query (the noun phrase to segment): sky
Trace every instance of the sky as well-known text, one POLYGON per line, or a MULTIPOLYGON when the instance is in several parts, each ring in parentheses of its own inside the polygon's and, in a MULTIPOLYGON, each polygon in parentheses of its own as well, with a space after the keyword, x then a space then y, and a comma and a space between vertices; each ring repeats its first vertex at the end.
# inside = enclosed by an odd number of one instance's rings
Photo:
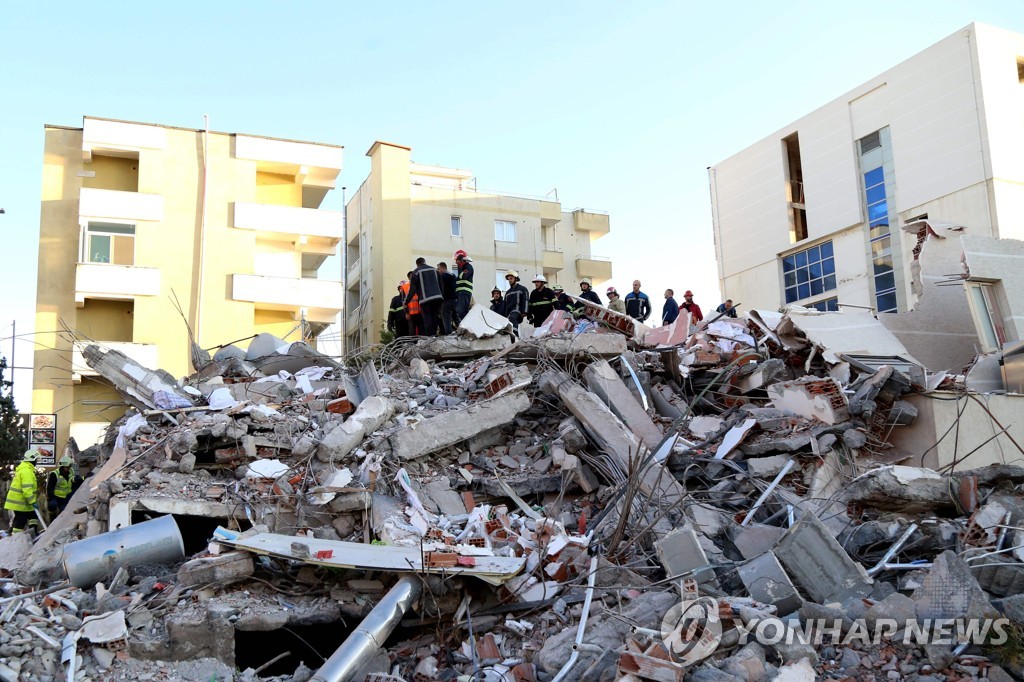
MULTIPOLYGON (((706 169, 975 20, 1024 33, 1024 13, 1018 0, 809 2, 564 1, 560 2, 262 2, 86 3, 57 1, 46 3, 6 3, 0 23, 0 228, 5 258, 0 269, 0 356, 11 357, 13 322, 15 366, 31 365, 44 123, 81 127, 83 115, 201 128, 206 113, 214 130, 342 144, 347 148, 339 185, 355 190, 370 170, 365 151, 378 139, 411 146, 414 161, 473 170, 481 187, 540 196, 556 188, 564 210, 580 207, 610 212, 612 233, 594 242, 592 253, 613 258, 613 284, 623 291, 639 276, 659 312, 663 289, 692 289, 704 310, 713 309, 728 292, 719 292, 706 169)), ((22 412, 30 408, 31 371, 16 371, 15 399, 22 412)), ((341 209, 341 192, 330 192, 322 207, 341 209)))

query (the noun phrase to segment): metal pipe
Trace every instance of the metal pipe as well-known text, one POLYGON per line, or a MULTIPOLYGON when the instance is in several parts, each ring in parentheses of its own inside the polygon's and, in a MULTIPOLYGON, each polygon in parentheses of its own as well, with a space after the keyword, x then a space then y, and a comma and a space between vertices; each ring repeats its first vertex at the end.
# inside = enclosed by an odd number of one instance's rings
POLYGON ((742 521, 741 526, 746 526, 753 517, 756 512, 775 488, 787 474, 794 464, 793 460, 788 460, 783 468, 772 482, 768 486, 742 521))
POLYGON ((589 570, 587 590, 572 653, 569 659, 553 679, 552 682, 561 682, 573 668, 579 656, 579 651, 581 646, 590 609, 594 590, 596 573, 598 562, 598 555, 595 553, 592 557, 589 570))
POLYGON ((172 515, 167 515, 132 525, 110 532, 66 544, 63 549, 63 566, 70 581, 78 588, 91 588, 97 582, 114 573, 119 567, 143 564, 160 564, 181 560, 185 555, 182 535, 172 515))
POLYGON ((918 526, 916 523, 911 523, 901 536, 897 539, 884 555, 878 563, 867 571, 869 576, 874 576, 881 572, 891 560, 896 553, 906 544, 912 534, 917 530, 918 526))
POLYGON ((422 583, 416 575, 402 577, 380 601, 316 673, 310 682, 343 682, 353 679, 359 668, 367 662, 385 642, 404 615, 421 593, 422 583))

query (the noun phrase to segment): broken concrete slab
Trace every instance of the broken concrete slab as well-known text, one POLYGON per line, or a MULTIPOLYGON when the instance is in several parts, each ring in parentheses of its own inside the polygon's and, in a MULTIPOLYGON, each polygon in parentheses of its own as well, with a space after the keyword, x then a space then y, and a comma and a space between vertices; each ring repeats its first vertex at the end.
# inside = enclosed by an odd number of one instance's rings
POLYGON ((913 593, 912 598, 915 603, 918 618, 923 619, 956 618, 995 618, 998 613, 980 586, 978 581, 972 574, 968 564, 953 551, 948 550, 936 556, 931 568, 919 587, 913 593))
POLYGON ((414 347, 413 352, 420 357, 426 359, 464 359, 491 355, 510 348, 514 342, 508 335, 499 335, 490 338, 480 339, 472 339, 454 336, 419 339, 414 347))
POLYGON ((467 510, 461 496, 455 491, 450 488, 450 483, 447 477, 424 484, 423 491, 426 496, 435 503, 441 513, 447 516, 456 516, 466 514, 467 510))
POLYGON ((356 410, 346 421, 329 432, 322 440, 317 450, 317 458, 322 461, 329 462, 345 457, 360 444, 367 435, 380 428, 394 413, 394 407, 390 400, 380 396, 372 396, 362 401, 356 410))
MULTIPOLYGON (((549 370, 541 376, 539 383, 544 390, 558 396, 602 449, 618 458, 624 469, 628 471, 635 460, 644 461, 646 450, 640 441, 597 397, 585 390, 564 373, 558 370, 549 370)), ((641 474, 641 490, 649 496, 659 496, 661 504, 677 509, 686 496, 686 491, 664 467, 652 462, 646 466, 641 474)))
POLYGON ((1024 467, 1000 464, 957 472, 957 480, 941 475, 930 469, 895 465, 886 466, 863 474, 844 488, 844 497, 847 501, 856 502, 883 510, 899 511, 903 513, 916 513, 956 507, 948 491, 959 489, 959 479, 976 478, 979 487, 989 486, 998 481, 1017 483, 1024 481, 1024 467))
POLYGON ((458 327, 458 334, 476 339, 492 337, 503 332, 511 333, 512 325, 507 318, 492 311, 480 304, 475 304, 461 321, 458 327))
POLYGON ((117 350, 111 349, 105 350, 96 345, 88 345, 83 352, 83 358, 88 365, 113 385, 114 389, 131 405, 140 410, 155 409, 178 409, 194 406, 194 400, 191 395, 178 386, 177 381, 168 373, 161 369, 153 370, 144 367, 117 350))
POLYGON ((744 559, 753 559, 762 555, 776 545, 785 534, 787 529, 756 523, 751 523, 745 527, 735 524, 730 527, 730 538, 744 559))
POLYGON ((546 336, 530 340, 523 348, 523 352, 532 347, 546 356, 558 360, 563 360, 579 356, 590 356, 598 358, 610 359, 622 355, 627 349, 626 337, 616 334, 592 333, 583 333, 572 335, 546 336))
POLYGON ((801 606, 803 601, 789 577, 773 552, 769 551, 739 567, 739 576, 751 597, 760 602, 775 606, 779 616, 785 616, 798 610, 801 606))
POLYGON ((834 537, 813 513, 806 510, 779 542, 774 551, 782 564, 802 591, 815 601, 822 604, 836 602, 843 603, 866 596, 870 593, 873 582, 861 565, 853 561, 834 537))
POLYGON ((389 437, 394 455, 403 460, 414 459, 466 440, 483 430, 511 423, 517 415, 529 408, 531 404, 529 397, 521 390, 488 400, 481 400, 466 407, 434 416, 415 424, 404 427, 389 437))
POLYGON ((33 536, 27 532, 22 532, 0 538, 0 570, 8 574, 13 573, 21 564, 31 551, 33 546, 33 536))
POLYGON ((591 391, 601 398, 608 408, 632 430, 648 448, 655 449, 663 438, 663 434, 623 382, 616 371, 604 360, 599 360, 590 364, 584 371, 584 376, 591 391))
POLYGON ((747 471, 752 477, 764 479, 772 479, 781 472, 791 458, 787 455, 777 455, 768 457, 749 458, 743 461, 747 466, 747 471))
POLYGON ((773 406, 787 413, 808 419, 816 419, 827 424, 835 424, 849 419, 847 399, 839 383, 830 377, 824 378, 809 376, 795 381, 777 383, 767 387, 768 396, 773 406))
POLYGON ((670 578, 693 578, 699 583, 706 583, 717 586, 717 578, 703 549, 696 532, 692 529, 678 528, 663 537, 655 543, 655 549, 661 564, 670 578))
POLYGON ((194 587, 212 584, 220 586, 243 580, 253 574, 254 566, 252 555, 246 552, 234 551, 214 556, 202 557, 185 562, 178 570, 178 583, 184 587, 194 587))

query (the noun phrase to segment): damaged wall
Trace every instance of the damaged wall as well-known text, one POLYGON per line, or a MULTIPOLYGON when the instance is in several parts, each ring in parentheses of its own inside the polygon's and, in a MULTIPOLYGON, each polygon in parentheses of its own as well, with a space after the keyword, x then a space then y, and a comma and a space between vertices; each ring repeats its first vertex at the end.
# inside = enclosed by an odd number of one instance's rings
POLYGON ((938 391, 924 395, 912 395, 904 398, 918 409, 918 416, 911 425, 891 430, 890 441, 897 451, 911 456, 907 463, 913 466, 922 466, 939 470, 957 461, 956 470, 973 469, 992 464, 1024 464, 1024 455, 1009 437, 1024 447, 1024 424, 1021 419, 1024 409, 1024 396, 1003 394, 971 394, 975 397, 944 391, 938 391), (922 461, 921 456, 930 449, 922 461), (1000 434, 1004 426, 1008 430, 1000 434), (992 416, 1002 425, 997 425, 992 416), (939 446, 931 448, 937 441, 939 446))

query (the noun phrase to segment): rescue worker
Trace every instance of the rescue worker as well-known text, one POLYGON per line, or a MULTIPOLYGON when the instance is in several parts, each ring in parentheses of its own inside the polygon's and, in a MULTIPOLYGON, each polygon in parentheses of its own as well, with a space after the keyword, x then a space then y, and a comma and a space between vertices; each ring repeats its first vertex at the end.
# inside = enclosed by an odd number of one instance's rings
POLYGON ((603 302, 597 292, 592 289, 591 282, 588 278, 583 278, 580 282, 581 293, 579 297, 595 303, 596 305, 603 306, 603 302))
POLYGON ((64 511, 70 497, 75 492, 82 482, 82 478, 74 474, 72 457, 65 454, 58 463, 58 468, 50 473, 47 477, 46 486, 48 509, 52 518, 64 511))
POLYGON ((641 284, 640 280, 634 280, 632 287, 632 291, 625 296, 624 301, 627 315, 641 322, 646 321, 651 313, 651 305, 648 296, 640 290, 641 284))
POLYGON ((509 283, 510 287, 504 298, 504 314, 512 324, 514 333, 519 336, 519 326, 529 310, 528 304, 529 292, 520 282, 519 272, 511 270, 506 273, 505 278, 509 283))
POLYGON ((717 307, 716 312, 729 318, 737 318, 737 312, 732 300, 733 299, 727 299, 717 307))
POLYGON ((491 292, 492 300, 491 298, 490 309, 491 311, 504 316, 505 314, 505 302, 503 298, 502 292, 498 287, 494 287, 491 292))
POLYGON ((407 282, 404 280, 397 285, 398 294, 392 298, 390 303, 387 324, 388 330, 392 332, 395 338, 409 335, 409 321, 407 320, 404 300, 407 292, 403 287, 407 287, 407 282))
POLYGON ((416 261, 416 268, 412 274, 410 291, 406 301, 410 302, 413 296, 418 296, 420 312, 422 316, 423 335, 431 337, 436 335, 443 301, 443 295, 439 275, 436 269, 426 264, 425 258, 419 257, 416 261))
POLYGON ((674 298, 674 291, 667 288, 664 294, 665 302, 663 306, 662 319, 662 325, 666 326, 673 323, 679 317, 679 307, 674 298))
POLYGON ((606 293, 609 298, 608 309, 614 312, 622 314, 626 314, 626 310, 625 303, 619 295, 615 287, 608 287, 606 293))
POLYGON ((536 274, 532 281, 535 285, 534 291, 530 292, 529 301, 529 316, 531 324, 535 327, 541 326, 554 309, 555 294, 552 290, 546 287, 547 280, 542 274, 536 274))
POLYGON ((553 305, 553 309, 567 312, 574 317, 578 315, 579 309, 583 307, 575 301, 564 292, 564 287, 560 284, 554 284, 551 289, 555 296, 553 305))
POLYGON ((702 312, 698 304, 693 301, 693 295, 692 291, 688 290, 684 292, 684 302, 680 307, 690 312, 691 320, 691 324, 696 324, 703 320, 702 312))
POLYGON ((457 294, 456 313, 458 320, 455 324, 467 315, 469 310, 473 291, 473 283, 474 269, 472 265, 472 259, 467 255, 466 251, 459 249, 454 254, 457 267, 457 283, 456 290, 457 294))
POLYGON ((406 316, 409 323, 409 334, 416 336, 423 335, 423 321, 418 296, 414 296, 410 299, 409 295, 412 282, 411 282, 413 273, 411 271, 406 274, 408 279, 405 284, 403 291, 404 295, 403 300, 406 310, 406 316))
POLYGON ((439 262, 437 268, 441 284, 443 298, 441 310, 441 330, 444 335, 450 335, 461 319, 456 317, 456 288, 457 280, 455 274, 448 272, 446 262, 439 262))
POLYGON ((36 513, 38 509, 37 497, 38 487, 35 465, 36 460, 40 455, 38 450, 33 449, 25 452, 22 460, 16 468, 5 503, 4 508, 14 512, 14 518, 12 524, 12 532, 16 533, 25 530, 29 525, 36 527, 37 523, 36 513))

